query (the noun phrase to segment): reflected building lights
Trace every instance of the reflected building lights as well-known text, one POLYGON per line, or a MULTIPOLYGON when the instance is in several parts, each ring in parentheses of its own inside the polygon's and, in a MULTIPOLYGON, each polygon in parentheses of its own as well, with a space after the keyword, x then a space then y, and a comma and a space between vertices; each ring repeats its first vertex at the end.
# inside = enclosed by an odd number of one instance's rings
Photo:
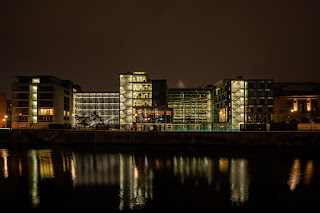
POLYGON ((76 178, 75 165, 75 163, 72 157, 70 160, 70 166, 71 180, 75 180, 76 178))
POLYGON ((230 185, 231 195, 230 199, 232 203, 238 206, 243 204, 248 201, 249 195, 249 177, 247 165, 247 161, 243 159, 232 159, 231 161, 230 176, 230 185))
POLYGON ((308 186, 310 185, 314 170, 314 168, 313 161, 311 160, 309 160, 306 165, 304 176, 304 184, 308 186))
POLYGON ((142 165, 142 168, 137 165, 134 157, 130 155, 120 155, 120 180, 119 187, 120 185, 119 198, 120 198, 119 209, 121 211, 125 209, 127 205, 131 210, 143 208, 146 203, 147 199, 153 199, 153 174, 152 170, 147 170, 145 161, 142 165))
POLYGON ((51 179, 55 177, 54 168, 52 160, 52 154, 51 150, 39 150, 37 151, 37 155, 39 162, 39 168, 40 178, 43 179, 51 179))
POLYGON ((292 166, 291 171, 289 175, 289 177, 288 182, 287 182, 291 191, 293 191, 296 187, 298 184, 300 180, 301 174, 301 170, 300 172, 301 166, 300 159, 295 159, 292 166))
POLYGON ((30 174, 29 183, 29 195, 31 199, 31 202, 34 207, 37 207, 40 203, 40 199, 38 191, 38 168, 37 155, 36 150, 29 150, 28 155, 30 168, 29 166, 29 176, 30 174))
POLYGON ((191 179, 195 180, 195 184, 199 183, 199 179, 204 178, 208 183, 208 185, 211 185, 212 181, 213 171, 213 164, 212 160, 207 158, 207 157, 200 158, 192 157, 193 158, 179 156, 181 157, 174 156, 173 161, 173 172, 175 176, 179 176, 180 178, 180 183, 183 184, 186 179, 191 179))
POLYGON ((219 161, 219 171, 225 173, 229 172, 228 171, 229 165, 228 159, 226 158, 220 158, 219 161))
POLYGON ((3 171, 3 176, 4 178, 8 178, 9 174, 8 167, 8 159, 9 153, 7 149, 0 149, 1 157, 2 157, 4 162, 3 171))

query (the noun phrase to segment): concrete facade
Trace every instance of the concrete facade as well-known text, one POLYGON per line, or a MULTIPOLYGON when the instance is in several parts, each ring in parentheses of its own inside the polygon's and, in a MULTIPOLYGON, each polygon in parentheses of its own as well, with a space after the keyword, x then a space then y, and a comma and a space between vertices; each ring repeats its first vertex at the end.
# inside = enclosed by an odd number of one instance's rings
POLYGON ((61 80, 53 76, 17 76, 18 81, 12 84, 12 129, 25 129, 31 128, 38 129, 49 128, 49 124, 71 124, 72 120, 73 92, 73 82, 66 80, 61 80))

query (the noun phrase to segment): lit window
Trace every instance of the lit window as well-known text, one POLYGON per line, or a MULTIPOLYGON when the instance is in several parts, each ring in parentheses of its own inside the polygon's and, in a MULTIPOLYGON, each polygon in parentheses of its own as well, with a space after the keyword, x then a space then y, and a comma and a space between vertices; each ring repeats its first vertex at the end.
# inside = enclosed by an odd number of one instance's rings
POLYGON ((40 83, 40 78, 32 78, 32 83, 40 83))

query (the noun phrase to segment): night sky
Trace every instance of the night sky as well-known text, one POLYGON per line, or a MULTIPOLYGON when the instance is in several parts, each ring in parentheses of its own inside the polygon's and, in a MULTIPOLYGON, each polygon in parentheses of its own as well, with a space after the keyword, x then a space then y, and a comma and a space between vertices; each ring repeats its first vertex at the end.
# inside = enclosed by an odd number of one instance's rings
POLYGON ((122 72, 147 71, 151 79, 167 79, 170 87, 198 87, 203 84, 213 84, 223 78, 234 78, 241 74, 244 78, 272 78, 278 81, 320 81, 320 13, 319 0, 266 0, 262 1, 256 0, 219 0, 108 0, 35 0, 7 0, 0 3, 1 44, 0 51, 0 92, 4 92, 11 96, 11 85, 16 75, 54 75, 62 79, 71 80, 87 91, 118 91, 118 74, 122 72))

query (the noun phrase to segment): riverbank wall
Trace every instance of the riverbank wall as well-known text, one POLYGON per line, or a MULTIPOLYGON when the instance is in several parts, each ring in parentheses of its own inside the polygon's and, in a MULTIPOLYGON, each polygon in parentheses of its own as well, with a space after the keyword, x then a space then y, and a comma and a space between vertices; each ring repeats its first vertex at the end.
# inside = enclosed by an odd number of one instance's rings
POLYGON ((0 130, 0 144, 35 144, 39 145, 58 144, 87 144, 136 145, 209 145, 232 146, 280 146, 316 147, 320 147, 320 132, 236 132, 136 132, 95 130, 91 131, 59 130, 0 130))

